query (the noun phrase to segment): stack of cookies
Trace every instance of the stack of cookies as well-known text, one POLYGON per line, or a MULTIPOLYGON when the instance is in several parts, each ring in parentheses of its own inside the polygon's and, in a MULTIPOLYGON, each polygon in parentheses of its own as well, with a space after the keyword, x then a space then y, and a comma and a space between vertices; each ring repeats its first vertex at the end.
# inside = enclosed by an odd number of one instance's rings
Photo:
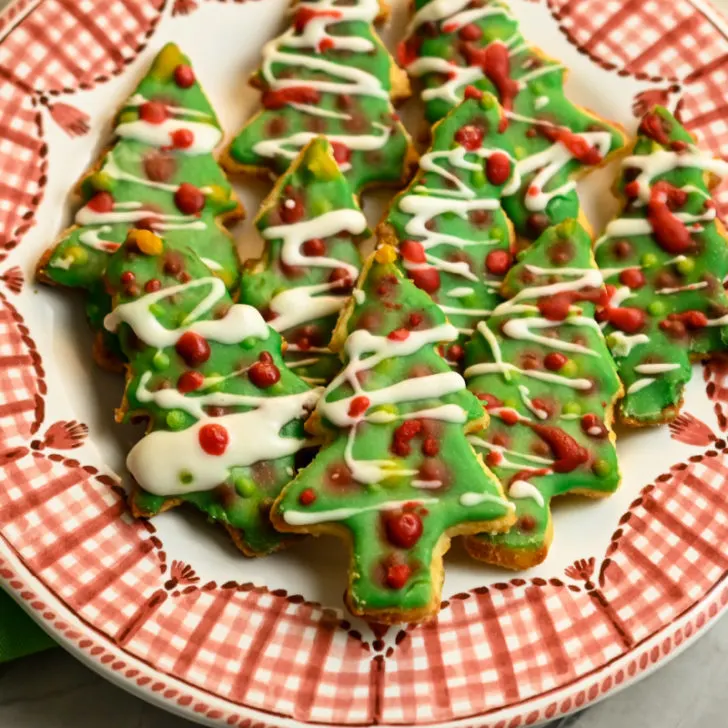
POLYGON ((126 371, 126 389, 116 419, 147 422, 147 432, 128 454, 131 509, 144 518, 188 502, 225 527, 243 553, 257 557, 296 543, 302 534, 334 533, 350 543, 351 561, 346 600, 352 613, 383 623, 424 621, 438 612, 445 554, 452 536, 461 535, 474 559, 521 570, 545 560, 553 537, 551 500, 566 492, 601 498, 615 491, 620 480, 613 423, 640 427, 667 422, 678 416, 692 362, 728 346, 728 246, 709 191, 728 170, 727 164, 700 153, 692 137, 665 108, 653 108, 643 117, 633 144, 620 127, 569 101, 563 87, 566 68, 527 42, 505 3, 498 0, 417 0, 395 64, 372 28, 388 11, 375 0, 307 0, 294 6, 289 29, 264 46, 262 63, 250 82, 260 90, 262 106, 221 156, 229 173, 265 175, 276 182, 255 220, 265 244, 262 258, 240 265, 226 226, 244 213, 213 153, 223 133, 188 60, 175 45, 166 46, 117 116, 115 143, 78 185, 81 202, 74 223, 38 263, 41 281, 85 290, 98 364, 126 371), (615 191, 623 209, 596 240, 580 207, 576 179, 622 155, 615 191), (431 147, 420 158, 392 105, 410 95, 409 76, 418 80, 431 133, 431 147), (377 250, 362 261, 361 245, 371 236, 358 197, 367 187, 403 185, 376 230, 377 250))

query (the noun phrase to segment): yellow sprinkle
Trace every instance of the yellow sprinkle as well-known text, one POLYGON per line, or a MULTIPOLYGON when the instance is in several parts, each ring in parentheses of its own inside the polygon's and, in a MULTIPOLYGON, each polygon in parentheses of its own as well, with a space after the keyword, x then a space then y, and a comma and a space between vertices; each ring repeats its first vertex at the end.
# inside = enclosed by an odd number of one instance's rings
POLYGON ((147 255, 154 256, 161 254, 163 250, 163 243, 161 238, 149 230, 137 229, 133 229, 128 232, 126 240, 130 243, 135 244, 141 252, 147 255))
POLYGON ((317 178, 324 180, 332 180, 340 175, 339 167, 332 154, 327 150, 319 146, 315 146, 310 151, 308 155, 307 164, 308 170, 317 178))
POLYGON ((378 248, 375 254, 375 259, 378 263, 385 264, 390 264, 395 262, 397 258, 397 252, 393 246, 386 244, 378 248))
POLYGON ((186 62, 179 48, 174 44, 171 43, 166 45, 158 55, 154 62, 150 75, 161 81, 165 82, 170 80, 177 66, 186 62))

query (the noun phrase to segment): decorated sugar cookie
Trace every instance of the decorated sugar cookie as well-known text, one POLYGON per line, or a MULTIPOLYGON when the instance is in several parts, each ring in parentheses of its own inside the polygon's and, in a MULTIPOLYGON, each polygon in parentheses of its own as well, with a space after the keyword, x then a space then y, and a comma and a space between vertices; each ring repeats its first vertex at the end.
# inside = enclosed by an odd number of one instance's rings
POLYGON ((148 420, 148 433, 131 449, 126 462, 137 486, 130 497, 133 513, 149 517, 183 502, 191 504, 228 529, 240 549, 248 555, 262 555, 277 549, 285 539, 271 528, 267 512, 282 486, 293 478, 296 454, 309 444, 303 430, 304 417, 319 395, 285 366, 281 353, 281 338, 252 306, 234 304, 224 285, 191 250, 178 251, 149 230, 131 230, 124 245, 110 259, 105 278, 115 306, 106 319, 106 327, 117 334, 128 361, 126 392, 117 419, 124 421, 148 420))
POLYGON ((618 218, 609 223, 603 237, 596 242, 596 258, 605 279, 613 291, 609 307, 602 313, 609 344, 627 392, 620 406, 620 417, 629 425, 646 425, 668 421, 678 415, 684 386, 691 376, 690 361, 728 347, 728 299, 722 285, 728 272, 728 251, 725 230, 717 215, 709 189, 728 172, 728 164, 698 151, 692 137, 666 109, 657 107, 643 118, 634 150, 623 161, 617 190, 624 203, 618 218))
POLYGON ((501 207, 500 198, 519 183, 515 176, 516 159, 507 135, 500 133, 501 111, 493 95, 486 94, 480 99, 465 100, 434 127, 432 148, 421 158, 419 171, 409 188, 395 198, 385 219, 378 229, 379 239, 397 246, 407 275, 417 286, 431 295, 461 335, 444 352, 449 363, 461 365, 464 353, 463 347, 478 323, 490 314, 500 298, 499 291, 502 279, 512 263, 512 227, 501 207))
POLYGON ((508 533, 468 538, 466 546, 472 555, 492 563, 522 570, 545 559, 552 537, 550 506, 552 497, 570 492, 599 497, 615 491, 620 479, 612 426, 614 404, 622 389, 602 333, 595 319, 595 306, 608 296, 591 253, 591 237, 573 220, 548 229, 525 253, 505 278, 503 293, 509 299, 496 308, 488 322, 481 322, 466 350, 465 376, 470 390, 481 400, 491 417, 487 432, 470 436, 470 441, 500 479, 517 510, 517 523, 508 533))
POLYGON ((496 94, 505 111, 502 127, 508 127, 518 165, 519 187, 502 202, 519 238, 532 241, 549 225, 581 215, 573 178, 603 163, 624 144, 624 133, 615 125, 570 102, 563 90, 566 69, 562 64, 548 57, 525 40, 507 5, 499 0, 416 0, 406 39, 400 44, 398 60, 411 76, 422 79, 427 118, 433 123, 442 118, 465 97, 468 86, 496 94))
MULTIPOLYGON (((189 60, 175 44, 167 44, 156 57, 148 73, 118 114, 114 131, 116 142, 81 180, 78 190, 83 204, 76 214, 74 223, 44 255, 38 265, 38 277, 45 282, 82 289, 87 292, 89 320, 96 331, 103 331, 102 322, 110 304, 102 280, 110 256, 124 240, 127 233, 133 227, 150 229, 165 235, 166 245, 180 249, 192 246, 213 272, 234 289, 238 278, 238 260, 231 238, 221 224, 240 218, 243 212, 224 174, 212 154, 223 135, 214 111, 199 85, 189 60)), ((111 336, 95 347, 96 360, 103 365, 118 365, 120 353, 111 336)))
POLYGON ((335 161, 330 143, 322 136, 307 145, 264 203, 256 224, 265 241, 264 256, 246 269, 243 278, 241 300, 263 312, 270 325, 282 334, 287 343, 285 357, 289 367, 310 384, 326 384, 339 370, 342 365, 338 356, 327 348, 340 311, 348 299, 359 274, 360 263, 359 244, 369 236, 366 220, 346 180, 335 161))
POLYGON ((446 365, 435 349, 440 343, 456 341, 457 332, 430 298, 405 278, 395 263, 395 249, 384 245, 371 258, 359 290, 339 324, 333 341, 342 348, 344 368, 327 388, 307 426, 328 438, 316 457, 281 494, 273 509, 273 522, 280 530, 318 534, 331 532, 351 542, 352 555, 346 601, 352 612, 383 623, 420 621, 438 612, 443 575, 441 558, 454 534, 504 530, 513 522, 512 507, 504 498, 499 484, 467 442, 466 432, 480 433, 488 419, 478 400, 466 391, 464 379, 446 365))
POLYGON ((409 169, 416 157, 411 141, 392 106, 392 102, 409 96, 409 85, 406 74, 398 68, 374 31, 372 24, 383 12, 378 0, 310 0, 294 4, 291 26, 280 36, 264 45, 262 65, 250 81, 262 91, 262 111, 252 118, 228 148, 224 163, 229 172, 243 172, 276 176, 284 172, 303 146, 318 135, 324 135, 332 142, 337 161, 356 193, 368 186, 402 184, 409 176, 409 169))

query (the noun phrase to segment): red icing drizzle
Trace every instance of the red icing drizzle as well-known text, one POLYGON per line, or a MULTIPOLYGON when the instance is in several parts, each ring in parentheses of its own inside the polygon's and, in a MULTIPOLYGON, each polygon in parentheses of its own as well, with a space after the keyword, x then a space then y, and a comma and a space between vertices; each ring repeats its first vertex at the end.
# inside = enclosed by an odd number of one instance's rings
POLYGON ((693 243, 689 232, 684 223, 675 216, 671 210, 671 206, 679 206, 685 203, 687 197, 685 192, 676 188, 665 181, 659 181, 652 187, 650 199, 647 206, 647 217, 650 224, 655 238, 660 247, 670 254, 680 254, 690 249, 693 243))
MULTIPOLYGON (((507 111, 512 110, 513 102, 519 91, 519 84, 510 77, 510 61, 508 48, 500 41, 491 42, 485 49, 476 49, 468 48, 466 52, 469 64, 481 66, 485 75, 496 88, 502 108, 507 111)), ((506 130, 509 121, 505 115, 501 120, 499 127, 500 133, 506 130)))
POLYGON ((291 103, 316 104, 319 102, 320 98, 318 91, 310 87, 301 86, 299 87, 292 87, 276 90, 269 90, 264 92, 261 99, 261 102, 264 108, 273 110, 280 109, 291 103))
POLYGON ((318 17, 325 17, 335 19, 341 18, 341 14, 339 11, 331 10, 317 10, 306 7, 302 7, 297 10, 293 23, 294 22, 295 31, 302 34, 309 22, 318 17))
POLYGON ((639 132, 644 134, 658 143, 664 146, 669 145, 669 137, 667 132, 664 127, 663 120, 660 116, 653 112, 648 112, 643 118, 639 128, 639 132))
POLYGON ((602 162, 602 156, 597 148, 589 144, 585 139, 566 128, 541 125, 540 130, 543 135, 551 141, 560 143, 567 148, 570 153, 581 163, 589 165, 596 165, 602 162))
POLYGON ((571 472, 577 467, 587 462, 589 458, 589 452, 577 443, 568 433, 557 427, 538 424, 530 424, 531 429, 548 445, 556 460, 551 467, 554 472, 561 473, 571 472))

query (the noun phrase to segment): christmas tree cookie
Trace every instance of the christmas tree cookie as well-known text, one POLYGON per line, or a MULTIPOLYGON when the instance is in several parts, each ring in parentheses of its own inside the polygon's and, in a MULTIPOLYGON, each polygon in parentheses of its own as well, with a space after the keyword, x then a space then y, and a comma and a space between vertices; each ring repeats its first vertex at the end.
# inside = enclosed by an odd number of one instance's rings
MULTIPOLYGON (((120 246, 131 227, 150 229, 164 234, 167 245, 179 249, 191 246, 228 288, 234 289, 238 279, 238 260, 232 240, 222 225, 242 217, 243 212, 223 172, 213 157, 213 150, 222 138, 222 131, 214 111, 199 85, 189 61, 174 44, 167 44, 156 57, 149 71, 117 115, 114 133, 117 141, 79 182, 78 191, 83 204, 76 214, 74 223, 42 257, 37 270, 39 279, 48 283, 83 289, 87 294, 89 320, 96 331, 102 331, 102 321, 110 306, 102 279, 111 254, 120 246)), ((110 336, 97 340, 94 356, 101 365, 118 366, 118 348, 110 336)))
POLYGON ((539 563, 546 557, 552 538, 550 505, 552 497, 572 492, 594 497, 608 495, 618 487, 620 477, 611 425, 614 405, 622 389, 602 333, 595 319, 595 304, 603 303, 607 295, 591 253, 591 238, 574 220, 548 229, 521 257, 505 278, 503 292, 508 299, 497 308, 487 323, 482 321, 467 348, 465 376, 470 390, 483 402, 491 417, 487 432, 470 436, 470 440, 499 478, 517 510, 517 523, 508 533, 473 537, 466 540, 468 551, 477 558, 511 568, 524 569, 539 563))
POLYGON ((326 384, 341 368, 339 357, 327 348, 340 311, 348 299, 359 273, 360 263, 359 244, 369 236, 366 220, 344 176, 335 161, 330 143, 322 136, 307 145, 263 204, 256 224, 266 243, 263 258, 249 265, 244 274, 241 300, 263 312, 270 325, 283 336, 287 343, 285 355, 288 366, 310 384, 326 384))
POLYGON ((442 118, 465 97, 467 86, 496 94, 505 110, 502 126, 509 127, 521 183, 503 201, 504 208, 514 225, 519 238, 532 241, 549 225, 581 215, 573 178, 601 164, 624 145, 624 134, 617 126, 570 102, 564 93, 565 67, 529 44, 520 33, 518 23, 505 3, 495 0, 416 0, 406 38, 399 48, 399 61, 413 77, 422 78, 427 118, 433 123, 442 118))
POLYGON ((150 517, 185 501, 226 527, 241 550, 248 555, 262 555, 279 548, 284 538, 272 529, 268 516, 273 499, 293 476, 296 454, 308 444, 303 429, 304 414, 313 406, 320 392, 312 389, 285 366, 281 353, 281 338, 253 307, 233 302, 221 279, 215 276, 191 249, 180 251, 150 231, 132 229, 122 247, 110 258, 105 278, 115 306, 106 319, 106 327, 117 334, 128 363, 125 397, 116 417, 121 421, 148 421, 147 434, 131 449, 126 462, 136 484, 130 499, 134 514, 150 517))
POLYGON ((471 99, 465 101, 434 126, 432 149, 421 158, 419 171, 408 189, 395 198, 385 219, 378 228, 379 240, 398 246, 404 269, 415 285, 430 294, 460 333, 459 339, 446 349, 445 356, 451 364, 461 363, 464 353, 463 345, 473 332, 477 323, 487 317, 500 299, 499 292, 502 278, 512 263, 512 227, 501 207, 500 199, 514 184, 515 160, 508 136, 499 132, 501 110, 493 95, 484 94, 481 100, 471 99))
POLYGON ((499 485, 469 444, 465 433, 479 433, 487 423, 487 416, 477 399, 467 392, 463 378, 449 368, 436 351, 437 344, 455 341, 457 332, 430 298, 404 277, 395 262, 396 252, 385 245, 368 261, 359 292, 345 310, 335 333, 333 346, 342 348, 344 367, 323 394, 307 427, 327 438, 316 458, 287 486, 275 504, 271 518, 279 530, 317 534, 333 533, 351 542, 352 555, 346 601, 352 613, 385 623, 420 621, 438 612, 443 575, 442 556, 454 534, 506 530, 513 521, 513 508, 504 498, 499 485))
POLYGON ((609 223, 603 236, 596 244, 596 258, 605 279, 614 292, 609 305, 602 314, 607 339, 627 392, 620 406, 620 418, 630 425, 647 425, 672 420, 679 413, 684 385, 691 378, 691 361, 728 348, 728 300, 722 284, 728 272, 728 253, 725 230, 717 215, 709 190, 728 172, 728 164, 700 152, 689 134, 666 109, 657 107, 643 118, 632 154, 624 159, 615 190, 624 204, 618 218, 609 223))
POLYGON ((409 176, 409 169, 417 158, 410 139, 391 103, 410 95, 406 73, 398 68, 374 31, 372 24, 383 13, 378 0, 312 0, 294 5, 291 27, 282 35, 265 45, 262 66, 252 76, 251 83, 262 90, 262 111, 252 118, 228 148, 224 162, 229 171, 277 176, 285 171, 303 146, 316 136, 323 134, 332 142, 337 161, 357 194, 367 186, 402 184, 409 176))

